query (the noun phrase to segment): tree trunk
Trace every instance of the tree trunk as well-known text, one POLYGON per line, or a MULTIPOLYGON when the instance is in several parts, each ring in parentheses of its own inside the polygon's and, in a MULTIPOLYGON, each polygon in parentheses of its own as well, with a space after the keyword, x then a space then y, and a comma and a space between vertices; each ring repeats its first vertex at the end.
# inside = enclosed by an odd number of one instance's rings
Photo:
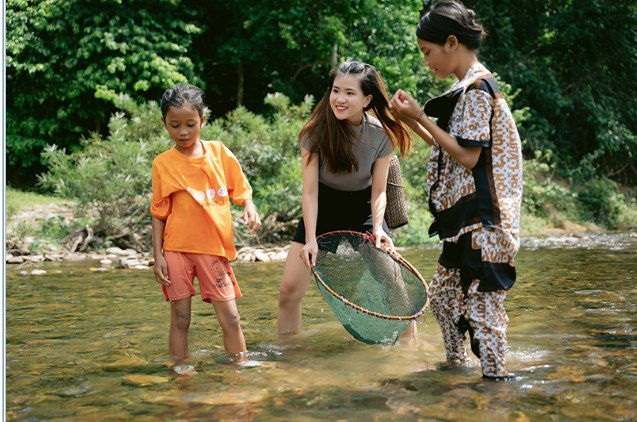
POLYGON ((238 75, 237 88, 237 96, 236 100, 237 100, 236 106, 238 107, 242 105, 243 104, 244 86, 244 66, 243 61, 239 61, 237 68, 238 75))
POLYGON ((332 67, 336 67, 336 66, 338 63, 338 44, 334 42, 332 50, 332 54, 331 61, 332 67))

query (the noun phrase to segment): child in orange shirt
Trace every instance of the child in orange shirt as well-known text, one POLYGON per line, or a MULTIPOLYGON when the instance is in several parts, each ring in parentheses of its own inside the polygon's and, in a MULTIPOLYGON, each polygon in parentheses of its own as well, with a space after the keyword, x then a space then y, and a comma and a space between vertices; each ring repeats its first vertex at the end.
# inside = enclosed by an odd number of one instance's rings
POLYGON ((238 364, 245 363, 247 351, 235 299, 242 296, 229 262, 236 258, 230 207, 230 199, 238 206, 244 206, 243 221, 250 229, 256 231, 262 226, 252 198, 252 189, 233 153, 219 141, 203 141, 198 137, 205 120, 203 90, 191 85, 177 84, 165 92, 161 100, 162 120, 167 131, 175 143, 174 147, 158 155, 152 163, 152 186, 153 194, 151 206, 155 280, 162 286, 165 299, 171 302, 171 322, 169 336, 169 352, 174 363, 173 371, 178 374, 195 373, 193 366, 186 364, 188 352, 188 333, 191 316, 191 297, 196 295, 193 283, 197 277, 203 301, 213 304, 223 335, 224 346, 231 360, 238 364))

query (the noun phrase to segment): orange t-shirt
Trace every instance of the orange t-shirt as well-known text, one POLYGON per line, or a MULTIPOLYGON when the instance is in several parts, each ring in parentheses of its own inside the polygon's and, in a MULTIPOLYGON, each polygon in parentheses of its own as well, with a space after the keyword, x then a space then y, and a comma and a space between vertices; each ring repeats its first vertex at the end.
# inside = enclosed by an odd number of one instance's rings
POLYGON ((252 198, 252 189, 238 161, 232 152, 219 141, 202 141, 205 152, 202 157, 190 158, 182 154, 174 147, 158 155, 152 162, 152 187, 153 195, 150 210, 151 214, 158 219, 166 222, 163 239, 163 249, 172 251, 216 255, 232 260, 236 259, 230 204, 230 200, 241 207, 245 201, 252 198))

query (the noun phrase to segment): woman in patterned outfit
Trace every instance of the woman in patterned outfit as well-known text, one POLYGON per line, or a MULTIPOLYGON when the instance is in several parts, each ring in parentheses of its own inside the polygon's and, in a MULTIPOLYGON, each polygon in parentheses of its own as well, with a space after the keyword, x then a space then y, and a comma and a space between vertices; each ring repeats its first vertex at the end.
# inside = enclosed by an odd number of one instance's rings
POLYGON ((522 160, 520 139, 510 111, 489 71, 478 61, 476 53, 485 35, 483 28, 475 21, 474 13, 457 0, 443 0, 436 3, 430 11, 422 16, 416 31, 418 45, 425 57, 425 64, 441 79, 454 74, 459 80, 444 94, 427 102, 423 110, 407 92, 399 90, 390 103, 391 110, 431 146, 428 174, 429 206, 435 220, 429 230, 431 236, 438 235, 443 242, 443 248, 430 289, 431 308, 441 327, 448 361, 461 363, 468 360, 465 332, 469 331, 472 352, 480 359, 483 377, 487 379, 504 380, 511 378, 505 364, 507 315, 503 305, 507 290, 514 284, 516 277, 514 258, 519 246, 518 231, 522 189, 522 160), (430 117, 437 117, 437 122, 433 123, 430 117))

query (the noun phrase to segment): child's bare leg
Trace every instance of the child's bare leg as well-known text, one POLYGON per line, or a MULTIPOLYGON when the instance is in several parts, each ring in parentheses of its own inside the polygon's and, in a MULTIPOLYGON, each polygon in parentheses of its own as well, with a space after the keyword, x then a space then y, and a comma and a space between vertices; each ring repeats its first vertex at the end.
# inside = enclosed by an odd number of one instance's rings
POLYGON ((169 352, 175 366, 184 364, 188 356, 188 334, 191 317, 191 297, 186 298, 171 302, 171 320, 169 336, 169 352))
POLYGON ((247 350, 244 336, 240 324, 240 317, 235 300, 223 301, 225 302, 213 301, 213 305, 219 322, 222 329, 224 345, 226 351, 231 358, 236 359, 241 359, 245 358, 247 350))

